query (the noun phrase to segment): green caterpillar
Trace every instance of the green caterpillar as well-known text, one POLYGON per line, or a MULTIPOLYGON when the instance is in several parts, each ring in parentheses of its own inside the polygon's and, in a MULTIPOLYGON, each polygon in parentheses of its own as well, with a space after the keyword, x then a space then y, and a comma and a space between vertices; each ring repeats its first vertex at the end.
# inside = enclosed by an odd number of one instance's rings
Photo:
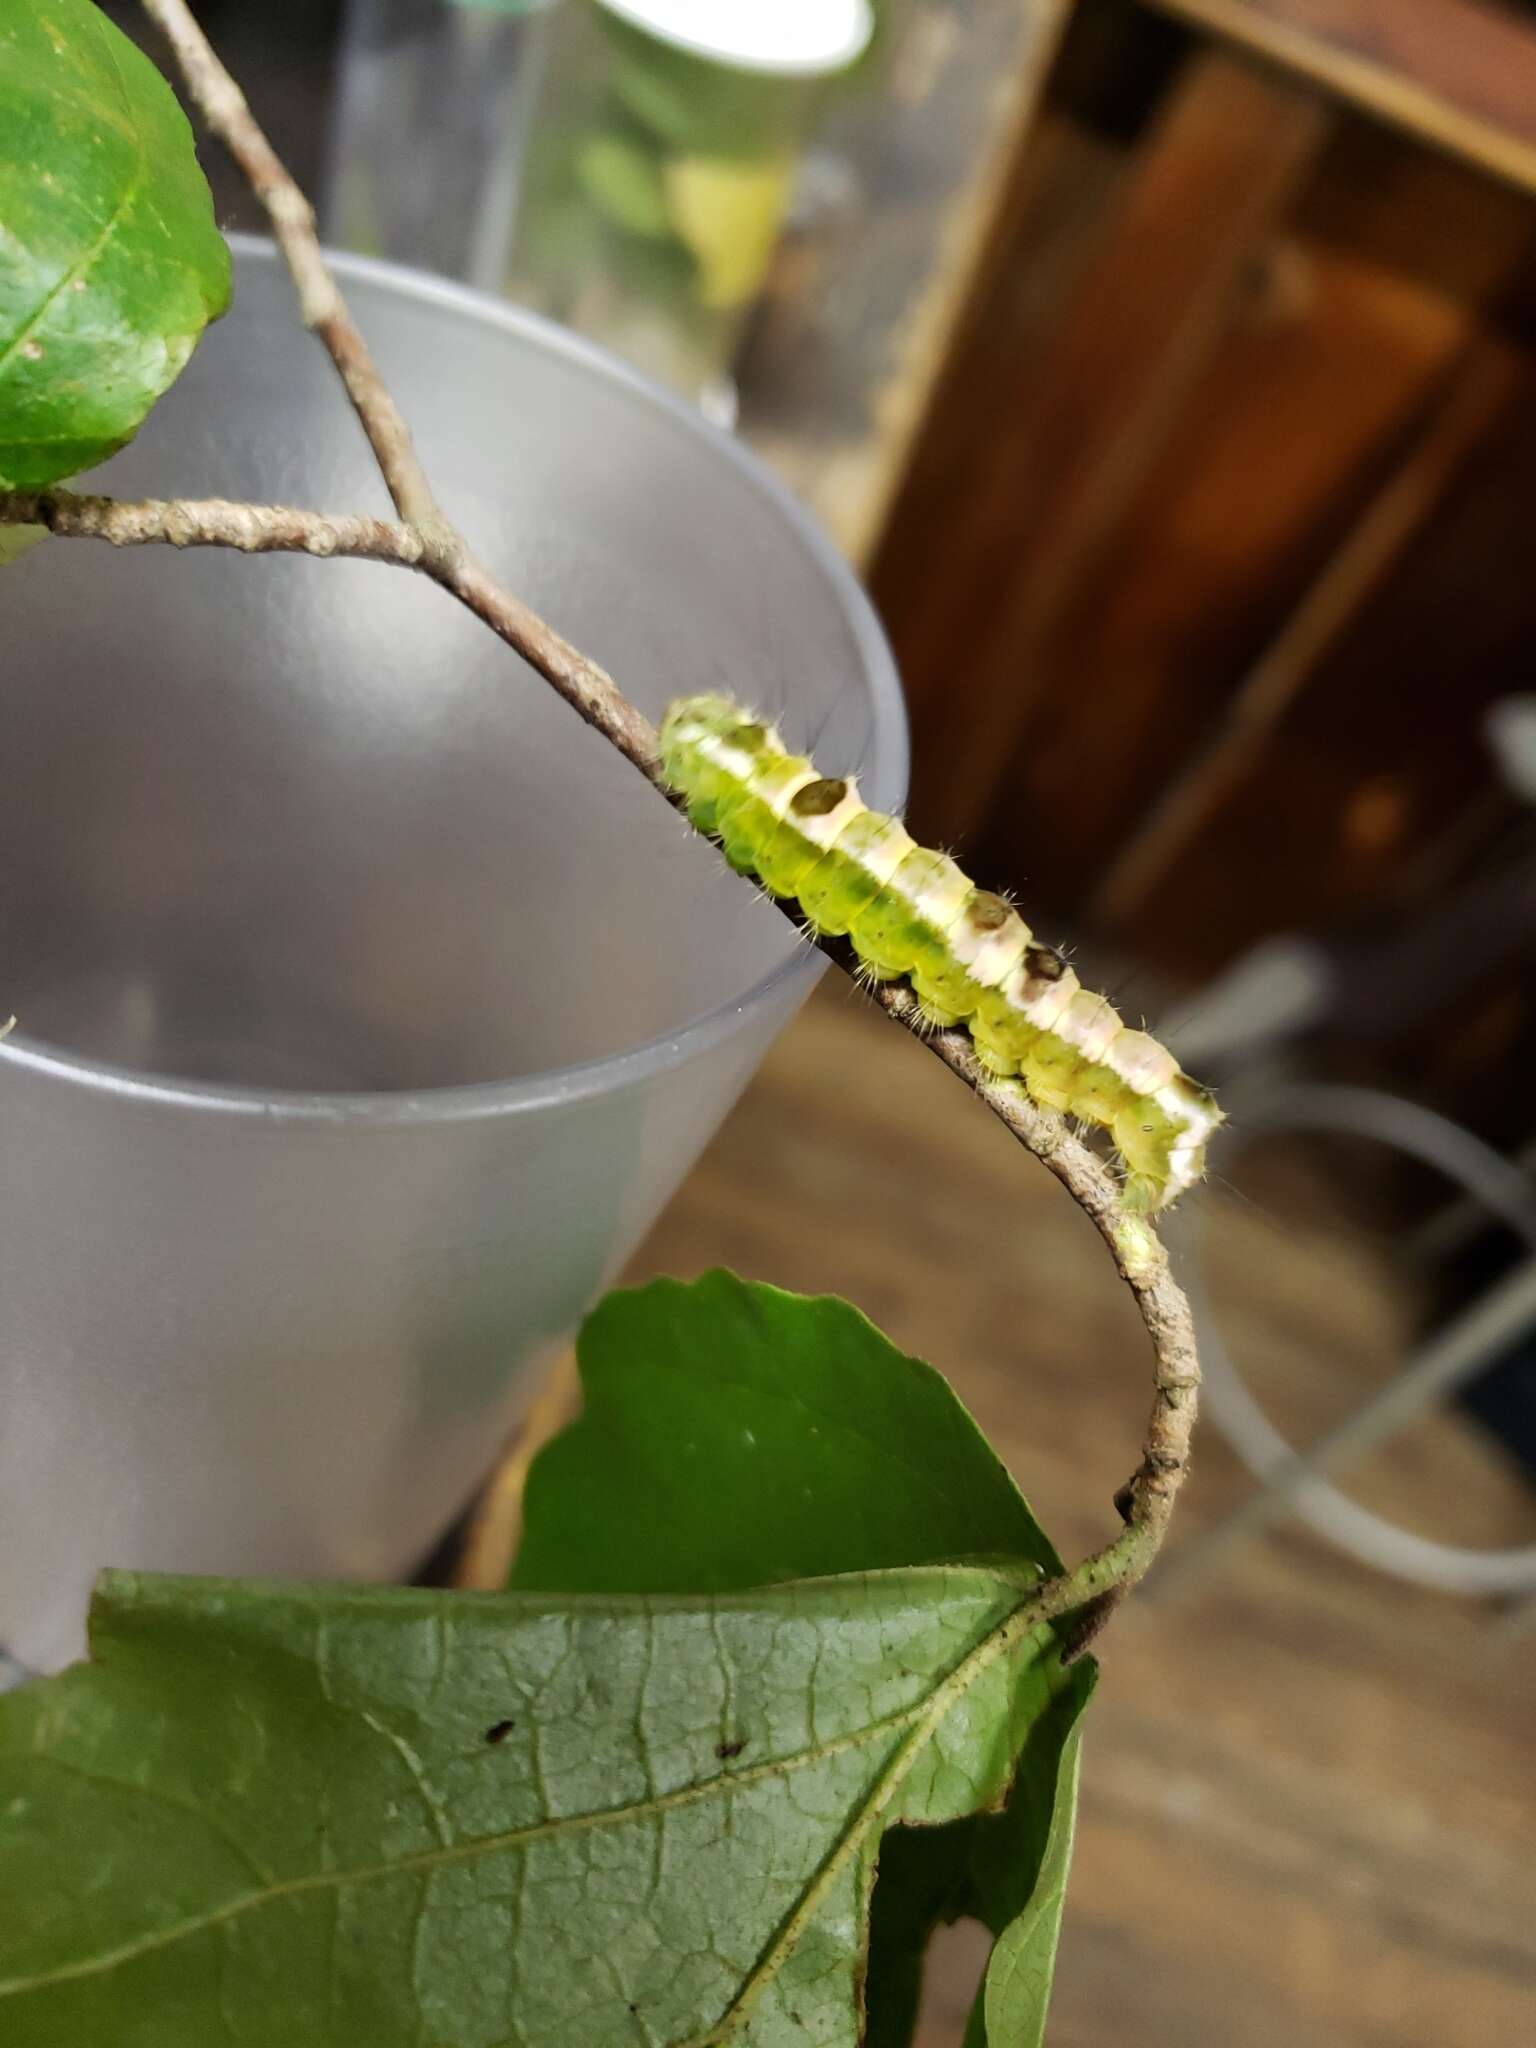
POLYGON ((1013 1077, 1036 1103, 1083 1119, 1109 1132, 1123 1169, 1125 1207, 1138 1213, 1161 1209, 1202 1176, 1206 1143, 1222 1119, 1212 1097, 1182 1073, 1172 1055, 1146 1033, 1127 1028, 1109 1002, 1085 990, 1060 953, 1038 942, 1007 900, 974 887, 950 857, 918 847, 898 820, 868 809, 851 778, 823 778, 809 760, 788 753, 777 731, 723 696, 682 697, 668 708, 661 729, 662 770, 698 829, 718 838, 731 862, 780 898, 794 898, 817 934, 846 935, 864 965, 880 980, 909 979, 924 1017, 938 1028, 966 1024, 980 1062, 997 1078, 1013 1077))

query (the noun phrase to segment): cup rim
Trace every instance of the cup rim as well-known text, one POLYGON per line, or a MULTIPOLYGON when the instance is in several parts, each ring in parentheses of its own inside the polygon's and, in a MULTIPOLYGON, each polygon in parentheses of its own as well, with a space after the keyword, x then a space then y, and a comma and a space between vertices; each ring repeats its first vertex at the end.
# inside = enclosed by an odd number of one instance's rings
POLYGON ((850 68, 865 52, 873 38, 875 22, 870 0, 848 0, 839 35, 828 37, 824 18, 820 38, 797 46, 758 54, 718 33, 712 40, 695 20, 679 18, 675 0, 600 0, 601 7, 665 46, 727 69, 788 83, 823 80, 850 68))
MULTIPOLYGON (((728 1037, 747 1011, 761 1008, 777 993, 820 973, 823 961, 798 945, 785 959, 746 989, 668 1031, 611 1054, 500 1081, 459 1083, 419 1090, 316 1092, 199 1082, 88 1059, 15 1030, 0 1039, 0 1075, 9 1067, 90 1088, 119 1098, 289 1122, 360 1125, 435 1123, 504 1116, 618 1090, 675 1067, 728 1037)), ((815 518, 747 447, 706 420, 680 396, 667 391, 597 344, 527 309, 457 282, 384 260, 329 250, 326 258, 341 279, 377 285, 533 342, 618 384, 711 447, 713 458, 735 469, 788 523, 841 602, 862 661, 877 739, 890 754, 892 807, 905 798, 910 754, 904 702, 893 657, 866 591, 815 518)), ((233 232, 226 237, 237 261, 279 263, 279 252, 270 237, 233 232)))

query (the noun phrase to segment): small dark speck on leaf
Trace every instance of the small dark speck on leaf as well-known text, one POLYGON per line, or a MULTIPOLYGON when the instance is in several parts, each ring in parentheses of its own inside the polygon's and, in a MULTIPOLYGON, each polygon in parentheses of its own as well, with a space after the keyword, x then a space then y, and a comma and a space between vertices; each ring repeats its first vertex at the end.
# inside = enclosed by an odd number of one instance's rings
POLYGON ((504 1740, 513 1729, 515 1724, 511 1718, 498 1721, 486 1731, 484 1739, 489 1744, 498 1744, 504 1740))
POLYGON ((734 1741, 724 1742, 716 1746, 715 1753, 717 1759, 724 1761, 736 1758, 746 1749, 746 1740, 742 1738, 734 1741))

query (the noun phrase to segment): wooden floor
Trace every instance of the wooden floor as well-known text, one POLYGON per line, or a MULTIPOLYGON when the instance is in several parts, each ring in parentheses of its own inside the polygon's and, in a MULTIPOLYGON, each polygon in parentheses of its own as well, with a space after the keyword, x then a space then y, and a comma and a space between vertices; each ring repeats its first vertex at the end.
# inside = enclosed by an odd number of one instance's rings
MULTIPOLYGON (((1536 2040, 1536 1642, 1481 1610, 1376 1577, 1286 1525, 1242 1551, 1205 1584, 1168 1596, 1146 1591, 1104 1639, 1102 1684, 1088 1726, 1079 1841, 1050 2032, 1054 2048, 1502 2048, 1536 2040)), ((1134 1464, 1148 1381, 1142 1333, 1092 1231, 1067 1198, 941 1068, 829 976, 669 1210, 633 1268, 689 1275, 716 1263, 793 1288, 848 1294, 899 1343, 941 1365, 1005 1456, 1063 1551, 1079 1555, 1112 1532, 1111 1494, 1134 1464)), ((1249 1276, 1241 1311, 1271 1387, 1295 1373, 1297 1412, 1317 1418, 1354 1374, 1381 1371, 1390 1308, 1369 1256, 1342 1257, 1331 1226, 1258 1241, 1251 1211, 1228 1271, 1249 1276)), ((1536 1533, 1530 1495, 1456 1419, 1445 1419, 1372 1465, 1366 1497, 1462 1540, 1530 1541, 1536 1533)), ((924 2048, 958 2042, 984 1942, 963 1927, 947 1936, 932 1968, 924 2048)), ((1245 1488, 1237 1462, 1208 1427, 1175 1543, 1188 1547, 1245 1488)))

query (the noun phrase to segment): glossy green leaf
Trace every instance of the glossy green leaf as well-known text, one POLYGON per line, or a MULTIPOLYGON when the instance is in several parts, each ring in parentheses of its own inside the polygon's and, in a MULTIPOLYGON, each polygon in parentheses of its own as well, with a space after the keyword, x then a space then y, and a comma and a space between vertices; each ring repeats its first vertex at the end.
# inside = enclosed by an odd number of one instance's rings
POLYGON ((1020 1605, 1034 1579, 992 1567, 936 1566, 699 1598, 471 1596, 407 1590, 289 1588, 112 1575, 97 1596, 90 1663, 0 1699, 0 2038, 11 2048, 455 2047, 496 2043, 578 2048, 740 2041, 750 2048, 856 2048, 865 1905, 882 1831, 896 1820, 943 1823, 998 1802, 1014 1756, 1065 1684, 1048 1631, 1029 1631, 1020 1605))
MULTIPOLYGON (((585 1413, 536 1459, 527 1488, 527 1528, 512 1583, 600 1592, 701 1584, 728 1590, 792 1576, 924 1564, 980 1553, 1015 1554, 1057 1571, 1056 1556, 999 1460, 938 1372, 900 1353, 846 1302, 803 1298, 716 1272, 689 1286, 668 1279, 608 1297, 589 1318, 578 1343, 585 1413)), ((926 1944, 939 1923, 975 1917, 998 1937, 973 2018, 972 2042, 998 2048, 1035 2048, 1043 2039, 1074 1826, 1081 1719, 1097 1675, 1091 1659, 1068 1672, 1027 1737, 1004 1810, 935 1829, 891 1831, 881 1850, 867 1965, 868 2048, 904 2048, 914 2034, 926 1944)))
POLYGON ((793 1578, 991 1555, 1031 1560, 1053 1574, 1060 1562, 1001 1462, 938 1371, 898 1351, 855 1307, 832 1297, 806 1298, 717 1271, 690 1285, 666 1279, 609 1295, 590 1316, 577 1343, 584 1399, 583 1418, 541 1453, 528 1478, 525 1533, 511 1583, 522 1589, 618 1592, 731 1589, 793 1578))
POLYGON ((210 194, 196 159, 191 130, 167 83, 144 55, 88 0, 5 0, 0 7, 0 487, 37 488, 87 469, 123 445, 182 368, 206 323, 225 309, 229 293, 229 252, 215 225, 210 194))

